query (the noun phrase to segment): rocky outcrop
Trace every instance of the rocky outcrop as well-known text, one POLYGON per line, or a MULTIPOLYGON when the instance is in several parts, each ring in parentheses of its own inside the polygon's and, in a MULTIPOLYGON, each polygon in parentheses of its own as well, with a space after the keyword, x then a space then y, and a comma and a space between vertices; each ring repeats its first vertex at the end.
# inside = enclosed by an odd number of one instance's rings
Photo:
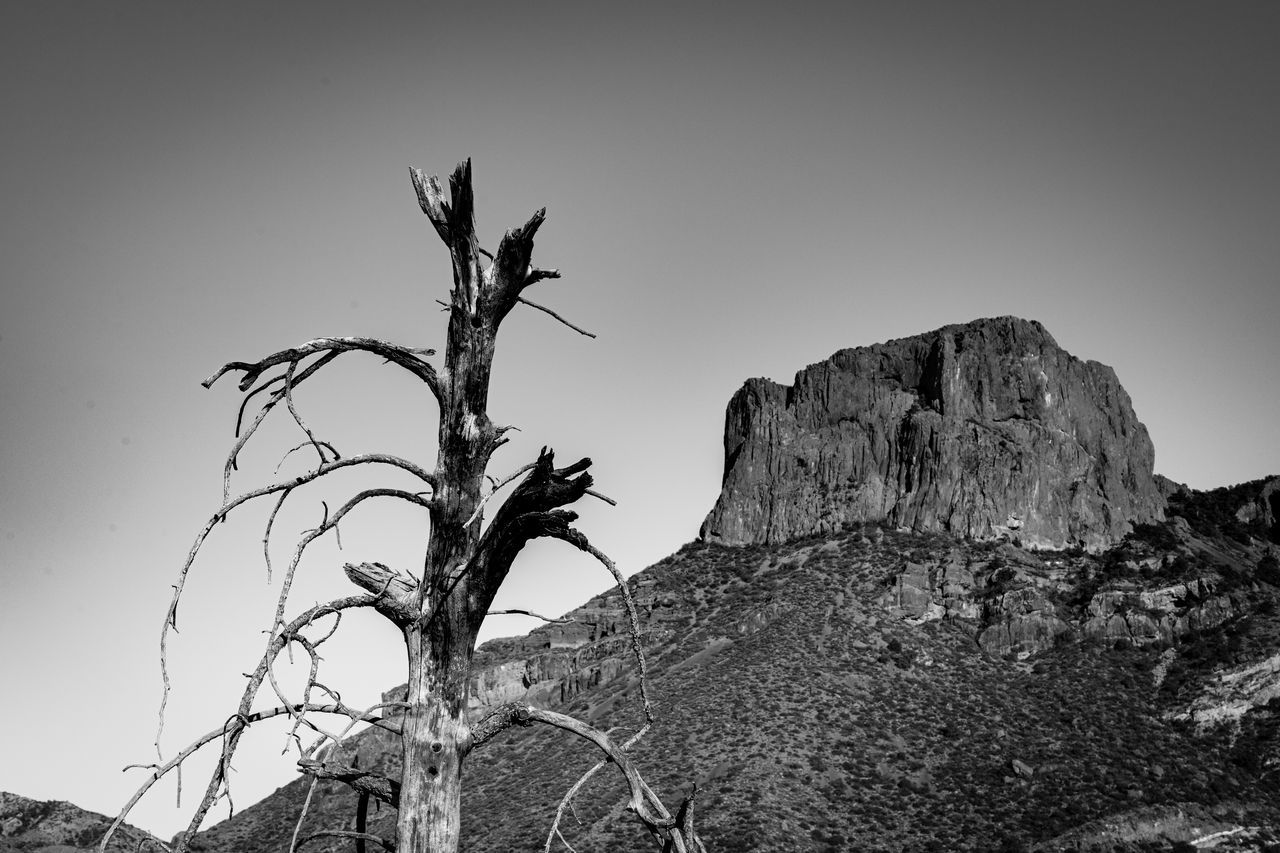
POLYGON ((889 590, 879 598, 879 603, 900 609, 910 619, 921 622, 945 618, 978 618, 982 608, 975 596, 975 579, 972 572, 959 560, 953 557, 941 565, 929 565, 908 561, 902 570, 893 578, 889 590))
POLYGON ((1227 723, 1237 723, 1250 711, 1280 699, 1280 654, 1274 654, 1265 659, 1217 673, 1185 710, 1171 713, 1169 718, 1190 721, 1204 729, 1227 723))
MULTIPOLYGON (((1092 557, 1077 558, 1069 570, 1064 557, 1042 562, 1033 554, 1003 545, 998 553, 978 561, 963 561, 954 553, 930 563, 906 559, 876 602, 913 625, 941 619, 970 621, 977 644, 992 657, 1024 659, 1048 651, 1060 642, 1084 639, 1108 646, 1120 643, 1141 646, 1159 643, 1175 643, 1193 632, 1204 632, 1242 614, 1244 606, 1238 596, 1221 589, 1223 581, 1209 564, 1200 577, 1152 587, 1129 581, 1116 581, 1080 599, 1079 585, 1085 575, 1098 571, 1092 557)), ((1153 559, 1131 567, 1134 573, 1154 570, 1162 561, 1153 559)))
POLYGON ((798 373, 790 388, 765 379, 750 379, 731 399, 726 416, 724 477, 721 495, 701 528, 702 539, 733 544, 776 543, 804 535, 835 532, 856 522, 880 521, 916 531, 942 531, 978 539, 1017 538, 1026 546, 1061 548, 1077 544, 1096 551, 1116 542, 1136 523, 1162 519, 1165 499, 1153 476, 1154 447, 1113 370, 1096 362, 1079 360, 1060 348, 1040 323, 1005 316, 946 327, 923 335, 841 352, 798 373))
POLYGON ((978 644, 989 654, 996 656, 1012 656, 1023 658, 1051 648, 1064 636, 1074 634, 1072 626, 1058 614, 1058 610, 1044 590, 1035 586, 1026 586, 998 594, 988 601, 984 610, 985 626, 978 635, 978 644))
POLYGON ((1256 524, 1271 534, 1272 541, 1280 541, 1280 523, 1280 477, 1272 477, 1263 483, 1257 495, 1238 508, 1235 514, 1236 519, 1242 523, 1256 524))
POLYGON ((1214 579, 1201 578, 1153 590, 1131 589, 1116 589, 1099 592, 1089 601, 1081 628, 1082 636, 1107 643, 1127 640, 1137 646, 1160 641, 1170 642, 1193 631, 1208 630, 1239 614, 1240 608, 1230 595, 1216 593, 1214 579))

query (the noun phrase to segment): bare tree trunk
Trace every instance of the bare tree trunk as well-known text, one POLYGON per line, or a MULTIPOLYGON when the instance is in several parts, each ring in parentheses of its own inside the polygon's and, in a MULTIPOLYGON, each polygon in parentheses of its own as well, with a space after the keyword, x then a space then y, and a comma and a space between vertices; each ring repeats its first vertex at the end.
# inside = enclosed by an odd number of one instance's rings
MULTIPOLYGON (((458 849, 463 761, 470 746, 466 719, 470 664, 477 634, 491 599, 469 571, 480 541, 481 521, 477 510, 490 457, 500 442, 500 434, 487 417, 487 401, 497 327, 515 299, 504 292, 508 283, 482 271, 473 218, 470 163, 460 164, 451 179, 451 205, 445 208, 443 236, 450 251, 454 275, 445 361, 438 388, 440 410, 437 467, 424 579, 419 592, 418 611, 424 615, 403 627, 409 662, 407 705, 403 730, 403 770, 397 834, 397 853, 453 853, 458 849)), ((425 191, 440 193, 438 184, 425 191)), ((527 257, 519 270, 524 275, 527 257)))
POLYGON ((428 639, 415 629, 405 635, 410 651, 410 677, 407 699, 408 705, 403 722, 403 768, 397 828, 397 851, 442 853, 458 849, 460 831, 460 805, 463 758, 468 747, 469 736, 464 717, 466 709, 465 691, 457 691, 459 679, 450 677, 431 660, 428 639))
MULTIPOLYGON (((530 286, 560 273, 531 265, 533 241, 546 213, 539 209, 522 227, 507 231, 492 254, 480 248, 475 233, 470 161, 459 164, 450 178, 448 200, 438 178, 411 171, 420 206, 451 253, 453 276, 444 367, 439 372, 422 358, 435 353, 366 338, 319 338, 253 362, 229 362, 204 382, 207 388, 227 372, 241 372, 246 405, 255 395, 270 391, 258 414, 239 436, 224 468, 224 503, 198 535, 179 576, 161 635, 161 661, 167 699, 166 637, 176 625, 178 603, 189 571, 207 535, 235 508, 258 497, 277 496, 262 539, 269 572, 269 531, 288 494, 334 471, 358 465, 388 465, 414 475, 431 493, 382 488, 362 490, 302 537, 286 570, 266 651, 245 688, 236 714, 165 763, 146 765, 154 771, 121 812, 99 845, 101 852, 138 799, 201 746, 221 741, 222 754, 176 853, 183 853, 214 802, 229 792, 227 770, 243 730, 255 721, 283 715, 293 718, 295 734, 306 713, 338 714, 350 722, 341 734, 321 733, 335 750, 358 721, 398 730, 369 710, 309 701, 320 660, 317 648, 337 630, 313 639, 302 633, 321 618, 368 606, 400 627, 407 649, 408 688, 400 718, 403 763, 400 783, 320 756, 319 743, 299 760, 299 768, 316 778, 341 779, 361 794, 398 807, 396 853, 456 853, 459 845, 462 774, 467 753, 505 728, 540 723, 572 732, 595 745, 605 756, 563 799, 545 848, 560 834, 560 816, 583 783, 608 762, 621 769, 630 789, 629 805, 663 851, 706 853, 693 830, 692 805, 696 786, 673 817, 641 777, 628 751, 653 722, 635 607, 617 567, 572 526, 578 516, 567 507, 587 494, 613 502, 591 490, 590 458, 557 469, 549 448, 485 494, 486 469, 508 428, 492 424, 486 410, 498 326, 518 302, 538 308, 583 334, 590 334, 520 295, 530 286), (567 716, 517 703, 495 710, 472 731, 466 719, 470 672, 477 634, 516 556, 530 540, 555 538, 597 558, 617 580, 628 610, 643 699, 644 724, 624 743, 567 716), (297 412, 291 392, 342 352, 367 351, 407 370, 424 383, 439 404, 438 455, 434 473, 387 453, 341 457, 331 444, 318 440, 297 412), (368 593, 315 606, 287 623, 284 614, 292 579, 307 546, 357 506, 374 498, 400 500, 429 510, 431 526, 421 578, 377 563, 345 564, 348 578, 368 593), (268 413, 283 401, 320 458, 315 470, 231 497, 230 480, 238 454, 268 413), (301 703, 285 698, 271 672, 277 655, 296 644, 310 656, 313 666, 301 703), (483 527, 482 511, 491 497, 522 474, 522 478, 483 527), (251 713, 260 688, 269 680, 282 705, 251 713), (265 375, 274 367, 284 367, 281 375, 265 375)), ((305 808, 295 829, 294 848, 317 838, 352 838, 360 845, 371 839, 390 850, 391 842, 359 830, 323 830, 299 841, 305 808)))

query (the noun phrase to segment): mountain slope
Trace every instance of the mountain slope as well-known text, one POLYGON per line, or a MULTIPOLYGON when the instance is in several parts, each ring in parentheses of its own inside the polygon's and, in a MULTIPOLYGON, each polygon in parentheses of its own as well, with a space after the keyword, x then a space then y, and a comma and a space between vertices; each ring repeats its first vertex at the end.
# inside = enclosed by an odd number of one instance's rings
MULTIPOLYGON (((1153 849, 1206 834, 1252 827, 1252 844, 1279 825, 1274 807, 1280 747, 1280 680, 1264 664, 1280 652, 1274 522, 1239 509, 1257 504, 1267 484, 1260 481, 1226 497, 1187 493, 1171 503, 1172 520, 1145 526, 1106 553, 1025 551, 1011 546, 863 527, 774 546, 690 545, 630 580, 641 606, 659 722, 637 749, 639 764, 664 799, 677 800, 697 781, 699 828, 712 850, 842 850, 1153 849), (1211 722, 1228 706, 1240 712, 1226 727, 1211 722)), ((488 644, 478 656, 477 694, 499 702, 518 694, 626 733, 638 726, 637 685, 614 596, 605 594, 573 614, 578 622, 488 644)), ((579 741, 536 728, 510 730, 469 759, 464 798, 464 846, 469 852, 541 848, 560 797, 596 759, 579 741)), ((622 810, 625 789, 606 767, 578 796, 564 833, 576 850, 641 850, 649 845, 622 810)), ((301 780, 197 838, 195 850, 284 851, 307 786, 301 780)), ((321 785, 305 832, 351 826, 355 801, 338 785, 321 785)), ((361 766, 393 771, 396 746, 382 733, 364 733, 352 744, 361 766)), ((393 816, 386 810, 372 818, 371 830, 389 836, 393 816)), ((350 850, 349 843, 318 841, 306 849, 350 850)))
MULTIPOLYGON (((87 811, 69 803, 57 801, 38 801, 7 792, 0 792, 0 853, 73 853, 96 850, 112 819, 100 814, 87 811)), ((124 824, 118 829, 108 851, 158 851, 163 849, 159 840, 137 828, 124 824)))

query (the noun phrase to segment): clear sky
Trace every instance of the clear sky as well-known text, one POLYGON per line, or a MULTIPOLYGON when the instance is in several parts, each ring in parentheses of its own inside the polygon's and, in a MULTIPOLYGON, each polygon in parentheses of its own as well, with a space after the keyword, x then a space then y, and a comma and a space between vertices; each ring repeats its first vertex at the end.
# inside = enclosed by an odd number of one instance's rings
MULTIPOLYGON (((448 256, 416 204, 407 167, 443 174, 472 156, 481 236, 489 248, 540 205, 549 208, 534 259, 565 274, 529 294, 600 335, 593 342, 528 309, 508 319, 500 342, 490 411, 523 431, 495 460, 498 474, 520 467, 548 443, 566 460, 591 455, 598 487, 619 506, 583 505, 581 527, 630 574, 690 541, 719 490, 723 405, 747 376, 784 380, 835 351, 992 315, 1040 319, 1069 352, 1114 366, 1155 442, 1157 471, 1204 489, 1279 472, 1280 256, 1280 5, 1269 3, 1080 2, 1060 3, 511 4, 5 3, 0 10, 0 586, 0 789, 115 813, 139 779, 123 765, 150 760, 160 685, 156 645, 174 574, 218 500, 238 397, 232 381, 205 392, 198 383, 217 367, 325 335, 374 335, 417 346, 442 345, 448 256)), ((226 719, 259 653, 274 597, 260 558, 264 507, 220 528, 193 574, 172 648, 173 689, 165 756, 226 719)), ((353 354, 298 391, 302 413, 346 455, 383 449, 432 463, 435 422, 422 387, 373 359, 353 354)), ((338 569, 345 559, 415 565, 427 528, 416 513, 389 507, 351 517, 342 546, 318 546, 293 597, 298 606, 351 591, 338 569)), ((599 570, 562 547, 537 545, 516 568, 502 603, 559 614, 609 585, 599 570)), ((329 651, 327 679, 353 704, 368 704, 401 677, 402 651, 390 630, 351 617, 352 640, 329 651)), ((232 792, 243 808, 295 775, 280 729, 247 740, 232 792)), ((262 483, 297 433, 283 417, 237 474, 242 487, 262 483)), ((133 822, 166 836, 186 823, 169 786, 135 811, 133 822)), ((300 497, 278 523, 273 555, 286 562, 294 534, 320 520, 321 506, 300 497)), ((486 637, 522 632, 529 621, 491 618, 486 637)), ((184 776, 188 809, 204 785, 192 771, 184 776)), ((335 482, 330 502, 365 482, 335 482)))

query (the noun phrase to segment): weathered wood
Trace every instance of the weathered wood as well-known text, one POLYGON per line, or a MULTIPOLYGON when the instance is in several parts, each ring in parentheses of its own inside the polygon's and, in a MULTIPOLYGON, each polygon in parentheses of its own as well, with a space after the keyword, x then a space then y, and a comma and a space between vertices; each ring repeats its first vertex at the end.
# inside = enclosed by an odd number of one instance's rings
MULTIPOLYGON (((438 177, 410 170, 419 205, 450 252, 453 279, 443 369, 437 370, 422 359, 433 351, 407 348, 368 338, 319 338, 253 362, 230 362, 206 380, 206 387, 228 372, 241 371, 245 402, 265 391, 265 403, 240 435, 224 465, 224 501, 196 540, 180 572, 160 642, 166 699, 169 691, 164 639, 176 622, 177 605, 193 560, 212 529, 244 502, 277 494, 262 541, 269 559, 271 525, 288 495, 337 469, 382 463, 407 471, 428 487, 430 495, 385 487, 362 490, 301 537, 283 581, 265 653, 248 680, 239 704, 223 725, 156 769, 113 824, 113 830, 150 786, 203 745, 221 740, 222 753, 188 829, 174 847, 183 853, 213 803, 228 789, 227 771, 243 730, 258 719, 287 714, 297 727, 307 712, 339 714, 351 722, 340 735, 319 730, 331 744, 339 744, 356 722, 371 722, 400 734, 403 743, 400 782, 353 767, 314 760, 318 745, 299 761, 300 770, 315 777, 343 781, 362 795, 398 806, 395 849, 402 853, 457 853, 463 764, 469 752, 507 727, 539 722, 571 731, 595 744, 624 774, 631 792, 630 805, 663 849, 701 851, 687 804, 674 819, 641 778, 627 750, 650 728, 652 714, 634 604, 616 567, 572 526, 577 514, 565 508, 588 494, 613 502, 593 491, 588 458, 557 469, 550 449, 484 494, 490 458, 511 427, 494 425, 486 410, 497 334, 504 317, 521 301, 588 335, 551 310, 522 298, 522 290, 559 272, 532 266, 533 241, 546 216, 539 209, 520 227, 506 232, 493 255, 481 250, 476 234, 470 161, 463 161, 449 178, 449 200, 438 177), (623 744, 615 744, 606 734, 564 715, 519 704, 504 706, 472 728, 465 717, 476 636, 513 562, 527 543, 540 536, 559 539, 598 558, 621 584, 640 672, 644 725, 623 744), (439 407, 438 450, 434 471, 383 453, 341 458, 332 444, 318 439, 294 406, 292 389, 347 351, 368 351, 410 371, 428 386, 439 407), (308 544, 336 526, 351 509, 374 498, 393 498, 426 508, 431 520, 422 579, 372 561, 344 566, 348 579, 369 593, 315 606, 289 623, 283 616, 294 573, 308 544), (318 647, 335 633, 343 610, 371 606, 399 627, 407 650, 408 682, 398 728, 366 711, 308 701, 311 689, 327 690, 317 679, 318 647), (239 452, 273 408, 283 402, 321 460, 313 471, 231 498, 229 480, 239 452), (277 657, 299 643, 313 661, 301 704, 284 698, 272 669, 277 657), (260 687, 268 680, 285 705, 268 712, 251 712, 260 687), (484 528, 486 501, 520 474, 524 474, 484 528), (335 621, 321 638, 302 635, 330 614, 335 621), (266 375, 273 367, 284 367, 281 375, 266 375)), ((305 838, 335 837, 387 843, 365 833, 362 821, 355 832, 333 830, 305 838)), ((557 833, 565 804, 595 770, 591 770, 566 795, 551 831, 557 833)))
POLYGON ((301 772, 317 778, 339 781, 347 785, 360 794, 366 794, 393 807, 399 807, 400 783, 377 774, 349 765, 332 763, 310 759, 300 759, 297 764, 301 772))
POLYGON ((346 564, 343 571, 352 582, 377 596, 376 610, 398 624, 402 625, 416 618, 421 612, 415 609, 418 587, 416 580, 405 576, 382 564, 368 562, 360 564, 346 564))

